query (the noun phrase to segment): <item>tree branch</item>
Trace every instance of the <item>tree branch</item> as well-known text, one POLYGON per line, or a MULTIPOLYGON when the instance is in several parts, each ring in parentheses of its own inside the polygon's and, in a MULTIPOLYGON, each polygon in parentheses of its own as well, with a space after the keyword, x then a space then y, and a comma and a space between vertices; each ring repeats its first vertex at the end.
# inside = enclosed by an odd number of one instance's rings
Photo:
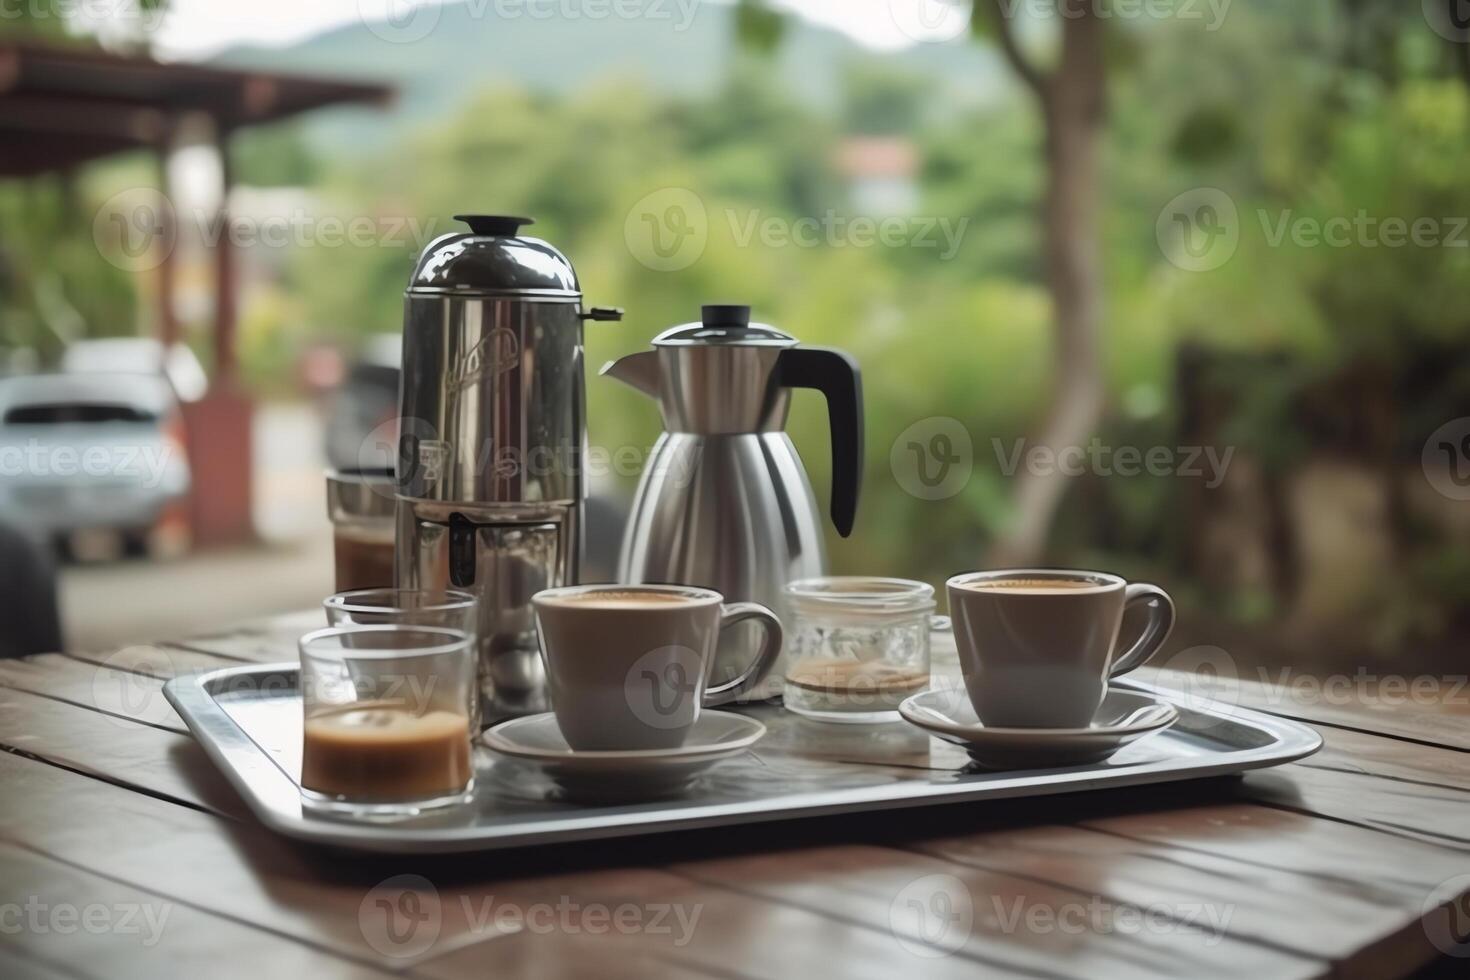
MULTIPOLYGON (((1005 0, 989 0, 988 7, 1002 53, 1015 72, 1043 101, 1047 98, 1050 80, 1038 69, 1021 49, 1016 37, 1012 21, 1007 13, 1005 0)), ((1011 10, 1017 9, 1016 4, 1011 4, 1011 10)))

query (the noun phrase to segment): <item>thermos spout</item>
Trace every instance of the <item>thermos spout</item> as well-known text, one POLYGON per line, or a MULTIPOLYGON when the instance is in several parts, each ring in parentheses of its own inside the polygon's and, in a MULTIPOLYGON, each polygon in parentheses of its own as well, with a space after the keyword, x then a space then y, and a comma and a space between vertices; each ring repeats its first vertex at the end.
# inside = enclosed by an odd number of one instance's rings
POLYGON ((658 399, 660 391, 660 371, 659 356, 657 350, 649 350, 628 355, 603 365, 599 371, 599 376, 609 376, 633 387, 651 398, 658 399))

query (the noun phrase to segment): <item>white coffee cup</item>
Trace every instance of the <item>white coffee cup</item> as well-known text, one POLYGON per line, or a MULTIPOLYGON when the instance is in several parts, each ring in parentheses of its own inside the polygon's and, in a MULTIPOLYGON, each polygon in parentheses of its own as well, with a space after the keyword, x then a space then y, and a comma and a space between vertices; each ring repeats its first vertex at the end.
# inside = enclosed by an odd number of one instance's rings
POLYGON ((1172 599, 1158 586, 1126 582, 1118 576, 1100 572, 1044 569, 1022 569, 965 573, 948 579, 947 589, 957 649, 967 692, 978 717, 985 726, 1011 728, 1079 728, 1088 727, 1106 692, 1108 680, 1140 666, 1160 649, 1171 631, 1175 616, 1172 599), (1125 608, 1148 606, 1149 618, 1140 637, 1122 655, 1114 656, 1125 608))
POLYGON ((632 750, 674 748, 684 744, 702 708, 728 703, 761 683, 781 651, 782 631, 779 619, 767 607, 748 602, 725 605, 721 593, 702 588, 664 585, 581 585, 541 591, 532 597, 553 710, 564 738, 573 750, 632 750), (739 676, 719 684, 711 684, 720 631, 745 620, 755 620, 764 626, 764 642, 751 664, 739 676))

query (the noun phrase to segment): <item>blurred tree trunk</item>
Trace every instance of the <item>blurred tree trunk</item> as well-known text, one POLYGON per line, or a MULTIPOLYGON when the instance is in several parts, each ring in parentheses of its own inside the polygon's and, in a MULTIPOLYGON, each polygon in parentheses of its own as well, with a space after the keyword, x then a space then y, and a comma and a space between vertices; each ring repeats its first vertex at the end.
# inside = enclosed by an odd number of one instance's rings
MULTIPOLYGON (((1041 428, 1027 444, 1060 448, 1084 445, 1095 432, 1101 416, 1104 390, 1099 349, 1103 298, 1100 265, 1100 147, 1105 117, 1105 26, 1092 3, 1061 0, 1060 57, 1057 67, 1045 73, 1034 66, 1020 48, 1007 9, 1018 9, 999 0, 990 0, 991 21, 998 43, 1010 64, 1039 100, 1045 131, 1046 196, 1044 206, 1044 261, 1053 304, 1054 370, 1050 400, 1041 428)), ((988 556, 994 565, 1028 565, 1041 560, 1051 526, 1066 489, 1067 477, 1060 473, 1034 474, 1022 466, 1015 476, 1012 520, 988 556)))

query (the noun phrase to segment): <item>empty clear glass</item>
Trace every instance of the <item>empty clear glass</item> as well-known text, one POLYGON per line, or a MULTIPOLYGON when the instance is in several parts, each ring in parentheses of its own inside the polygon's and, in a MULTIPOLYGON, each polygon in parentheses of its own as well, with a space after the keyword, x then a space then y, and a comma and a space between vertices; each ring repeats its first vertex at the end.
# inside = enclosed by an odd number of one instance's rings
POLYGON ((935 607, 934 589, 926 583, 895 578, 834 576, 801 580, 788 584, 787 665, 783 695, 785 708, 807 717, 834 722, 867 723, 898 721, 897 707, 905 698, 925 690, 930 680, 930 634, 932 613, 935 607))
POLYGON ((474 634, 476 626, 476 597, 468 592, 453 590, 422 590, 391 588, 376 588, 340 592, 325 599, 323 603, 329 626, 394 624, 443 627, 462 630, 474 634))

